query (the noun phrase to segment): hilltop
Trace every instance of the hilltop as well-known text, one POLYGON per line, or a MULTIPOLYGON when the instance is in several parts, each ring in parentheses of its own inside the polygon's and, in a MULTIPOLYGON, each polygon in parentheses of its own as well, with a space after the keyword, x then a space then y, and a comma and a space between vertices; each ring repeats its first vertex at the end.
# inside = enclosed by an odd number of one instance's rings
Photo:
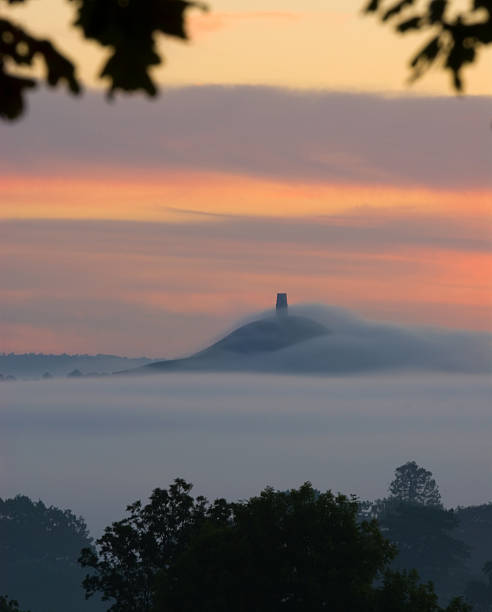
POLYGON ((175 371, 188 371, 249 372, 297 374, 346 374, 381 371, 405 371, 483 373, 492 371, 492 336, 487 333, 396 325, 364 320, 347 311, 338 308, 301 306, 282 313, 268 313, 239 327, 204 349, 184 358, 154 362, 133 370, 119 373, 146 374, 175 371))

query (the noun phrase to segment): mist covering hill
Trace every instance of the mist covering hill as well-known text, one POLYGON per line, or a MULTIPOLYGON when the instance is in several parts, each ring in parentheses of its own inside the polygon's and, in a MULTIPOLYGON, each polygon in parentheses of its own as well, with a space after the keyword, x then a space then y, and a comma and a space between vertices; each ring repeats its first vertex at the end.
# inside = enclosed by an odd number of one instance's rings
POLYGON ((485 333, 389 324, 365 320, 346 310, 333 307, 304 305, 291 307, 288 315, 277 315, 267 311, 241 326, 210 346, 186 358, 152 363, 140 369, 138 373, 174 371, 241 371, 298 374, 346 374, 385 370, 484 373, 492 371, 492 334, 485 333))
POLYGON ((278 315, 270 310, 255 315, 209 346, 183 359, 153 360, 145 357, 133 358, 102 354, 94 355, 48 355, 39 353, 13 354, 0 353, 0 374, 5 381, 6 376, 30 379, 46 376, 65 377, 74 372, 84 375, 134 372, 139 374, 172 371, 219 371, 283 373, 288 374, 353 374, 375 371, 413 371, 479 373, 492 373, 492 333, 475 332, 382 323, 363 319, 351 312, 340 308, 317 305, 300 305, 289 308, 289 314, 278 315))

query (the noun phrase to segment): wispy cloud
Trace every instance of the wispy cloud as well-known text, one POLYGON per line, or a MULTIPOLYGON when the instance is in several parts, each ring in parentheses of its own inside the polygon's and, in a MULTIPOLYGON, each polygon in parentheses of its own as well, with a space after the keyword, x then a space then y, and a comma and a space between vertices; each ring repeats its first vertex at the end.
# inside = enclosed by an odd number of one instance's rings
POLYGON ((208 216, 206 222, 192 213, 187 221, 168 223, 97 221, 30 220, 5 222, 0 225, 0 298, 2 305, 0 336, 4 350, 42 350, 82 352, 113 352, 161 356, 182 354, 205 345, 239 317, 270 304, 276 290, 288 290, 294 302, 319 301, 354 308, 368 315, 396 321, 431 323, 461 328, 491 329, 489 273, 491 258, 487 222, 480 218, 466 220, 461 216, 408 213, 362 208, 339 215, 285 219, 226 216, 208 216))

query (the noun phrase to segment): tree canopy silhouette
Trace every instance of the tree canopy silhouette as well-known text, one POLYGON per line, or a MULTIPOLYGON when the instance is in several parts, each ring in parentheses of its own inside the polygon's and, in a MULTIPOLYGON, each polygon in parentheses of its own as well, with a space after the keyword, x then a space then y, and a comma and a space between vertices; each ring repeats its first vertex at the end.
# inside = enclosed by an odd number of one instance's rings
POLYGON ((456 0, 427 0, 423 3, 412 0, 370 0, 365 9, 366 13, 375 13, 383 23, 393 24, 396 32, 403 34, 422 31, 431 33, 424 45, 410 60, 411 75, 410 80, 415 80, 422 76, 430 66, 436 65, 450 71, 452 75, 454 88, 460 92, 463 88, 462 69, 475 61, 481 47, 492 43, 492 0, 468 0, 468 6, 464 11, 456 0))
POLYGON ((77 563, 80 549, 92 545, 84 520, 67 510, 45 505, 42 501, 34 502, 27 497, 19 495, 11 499, 0 500, 0 591, 19 601, 19 605, 38 612, 81 612, 95 609, 95 605, 87 606, 81 586, 83 572, 77 563))
MULTIPOLYGON (((186 27, 186 11, 192 7, 207 8, 203 3, 190 0, 69 0, 73 4, 75 12, 74 27, 81 31, 85 38, 111 49, 111 54, 98 76, 109 80, 108 94, 113 95, 115 91, 142 91, 151 96, 156 96, 158 89, 149 72, 151 67, 165 60, 156 48, 156 36, 160 34, 184 40, 188 38, 186 27)), ((457 11, 458 2, 454 0, 427 0, 423 9, 415 0, 370 0, 364 11, 377 14, 383 22, 393 23, 397 32, 430 31, 431 36, 410 62, 413 80, 419 77, 434 63, 452 72, 454 86, 458 91, 463 89, 462 68, 475 61, 480 47, 492 43, 492 0, 469 0, 469 9, 457 11)), ((39 38, 31 34, 21 25, 0 16, 0 117, 9 120, 19 118, 24 113, 26 92, 37 85, 37 79, 19 73, 15 67, 31 68, 35 59, 41 58, 45 67, 44 81, 50 86, 65 85, 71 94, 79 94, 82 89, 75 63, 56 47, 53 41, 39 38)), ((25 3, 30 0, 0 0, 0 5, 25 3)))
POLYGON ((441 503, 441 498, 438 486, 432 477, 432 473, 424 468, 417 465, 416 461, 410 461, 396 468, 394 480, 390 483, 389 490, 392 499, 413 504, 418 504, 439 506, 441 503))
POLYGON ((388 500, 378 518, 378 522, 385 535, 399 550, 392 564, 392 569, 401 570, 416 569, 423 581, 432 581, 437 592, 443 600, 449 600, 455 593, 463 591, 468 575, 467 561, 470 555, 470 548, 457 537, 457 529, 459 522, 454 512, 437 505, 428 505, 388 500))
POLYGON ((97 540, 95 549, 89 546, 83 549, 79 560, 82 566, 91 569, 83 583, 88 597, 100 592, 103 600, 112 602, 109 612, 147 612, 152 609, 155 578, 160 571, 170 566, 187 545, 192 535, 207 518, 212 524, 227 521, 230 513, 230 506, 223 500, 216 500, 212 505, 203 497, 194 498, 191 494, 192 485, 181 479, 176 479, 169 489, 155 489, 152 493, 148 504, 144 505, 139 501, 127 506, 128 517, 106 528, 102 537, 97 540))
POLYGON ((22 612, 19 607, 18 601, 10 599, 6 596, 0 596, 0 612, 22 612))
MULTIPOLYGON (((149 73, 151 66, 161 63, 163 58, 156 49, 156 35, 162 34, 184 40, 188 38, 185 25, 185 13, 188 8, 195 6, 206 8, 202 3, 186 0, 70 0, 74 6, 76 14, 73 26, 81 31, 85 38, 111 49, 111 54, 98 76, 109 80, 108 94, 112 95, 116 90, 133 91, 143 91, 151 96, 156 96, 157 88, 149 73)), ((0 18, 0 116, 11 120, 20 117, 25 109, 25 91, 37 85, 37 80, 16 74, 14 66, 31 67, 36 58, 42 58, 45 68, 45 82, 53 87, 63 83, 72 94, 80 94, 82 87, 74 63, 50 41, 38 38, 30 34, 20 25, 14 24, 11 20, 0 18)), ((9 4, 22 3, 29 0, 0 0, 9 4)))
POLYGON ((470 580, 466 586, 465 593, 465 599, 473 605, 473 612, 489 612, 492 608, 492 561, 487 561, 482 568, 482 572, 486 580, 470 580))
MULTIPOLYGON (((80 562, 92 572, 84 581, 88 597, 98 592, 107 600, 113 602, 112 612, 230 612, 277 612, 312 612, 326 610, 339 612, 443 612, 431 584, 421 584, 416 573, 391 571, 388 566, 396 553, 395 547, 383 537, 375 521, 360 521, 358 515, 359 504, 355 498, 318 492, 308 482, 298 489, 283 492, 268 488, 250 500, 234 503, 218 500, 212 504, 202 497, 192 498, 190 484, 178 478, 168 490, 156 489, 145 507, 139 501, 128 507, 129 517, 108 527, 94 548, 83 551, 80 562)), ((470 608, 456 598, 444 609, 448 612, 466 612, 470 608)))
POLYGON ((371 516, 376 518, 384 534, 398 548, 398 553, 392 562, 392 568, 398 571, 416 569, 423 580, 432 581, 439 596, 448 601, 457 591, 461 593, 469 577, 468 561, 472 547, 460 539, 460 521, 457 511, 443 509, 438 486, 430 471, 420 466, 414 461, 410 461, 395 469, 395 477, 389 486, 389 494, 387 498, 361 504, 361 516, 371 516))

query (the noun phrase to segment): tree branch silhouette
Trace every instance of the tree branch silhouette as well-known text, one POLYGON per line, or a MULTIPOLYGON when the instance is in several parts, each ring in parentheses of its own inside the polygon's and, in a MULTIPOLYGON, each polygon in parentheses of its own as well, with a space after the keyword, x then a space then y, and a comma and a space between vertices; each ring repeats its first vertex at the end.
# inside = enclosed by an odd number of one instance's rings
POLYGON ((492 0, 469 0, 469 7, 465 10, 457 11, 458 2, 451 0, 429 0, 422 5, 414 0, 400 0, 396 1, 378 0, 370 0, 365 9, 365 13, 375 13, 382 23, 390 23, 399 34, 419 31, 431 33, 425 43, 410 60, 410 81, 412 82, 419 78, 432 66, 438 66, 451 72, 453 88, 458 92, 464 91, 462 69, 476 61, 479 50, 484 46, 492 43, 492 0))
MULTIPOLYGON (((163 62, 165 58, 156 49, 156 36, 163 35, 187 41, 186 12, 194 6, 206 11, 206 4, 190 0, 66 0, 72 3, 75 13, 74 27, 80 30, 85 38, 111 50, 111 54, 99 74, 99 78, 109 80, 108 94, 111 98, 117 90, 129 92, 141 91, 152 97, 157 95, 158 87, 150 75, 150 68, 163 62)), ((475 62, 481 48, 492 43, 492 0, 469 0, 469 8, 458 12, 456 0, 426 0, 423 4, 413 0, 370 0, 363 11, 377 15, 382 23, 392 23, 397 33, 424 32, 431 34, 410 61, 410 82, 418 79, 432 66, 438 66, 452 73, 452 85, 458 93, 464 90, 462 72, 465 67, 475 62)), ((0 117, 9 120, 19 119, 26 111, 26 93, 38 85, 38 79, 25 75, 25 68, 32 68, 35 60, 41 57, 45 68, 44 82, 52 88, 64 83, 72 95, 81 94, 82 85, 76 73, 76 65, 49 40, 38 38, 26 31, 22 26, 0 16, 0 117)), ((25 3, 30 0, 0 0, 7 5, 25 3)))
MULTIPOLYGON (((156 49, 156 37, 160 34, 184 40, 188 39, 186 27, 186 11, 193 6, 206 10, 206 5, 188 0, 68 0, 74 5, 76 16, 73 26, 81 30, 84 37, 112 50, 111 55, 100 72, 99 78, 109 79, 108 95, 112 96, 115 91, 142 91, 151 96, 158 94, 158 89, 149 72, 152 66, 162 63, 164 59, 156 49)), ((19 67, 32 67, 35 59, 42 58, 45 68, 44 82, 52 87, 64 82, 72 94, 79 94, 82 88, 74 63, 53 45, 52 41, 36 38, 19 25, 0 17, 0 117, 11 120, 21 117, 26 109, 26 91, 35 87, 39 82, 34 78, 28 78, 15 71, 19 67)), ((2 0, 8 4, 23 3, 29 0, 2 0)))

